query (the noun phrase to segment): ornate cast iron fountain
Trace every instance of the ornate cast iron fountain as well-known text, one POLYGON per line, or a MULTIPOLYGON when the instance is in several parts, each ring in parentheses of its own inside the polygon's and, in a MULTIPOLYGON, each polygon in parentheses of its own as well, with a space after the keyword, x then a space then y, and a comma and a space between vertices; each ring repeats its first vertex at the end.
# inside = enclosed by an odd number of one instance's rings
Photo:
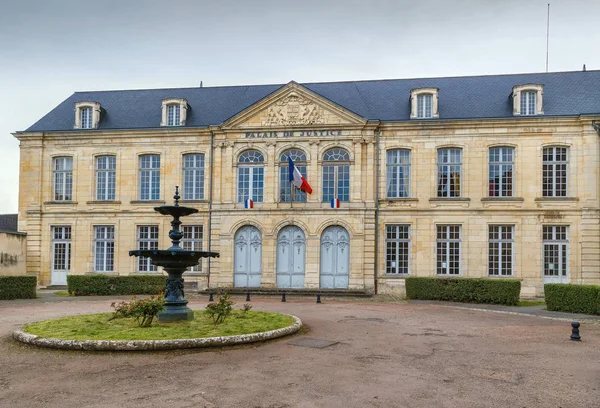
POLYGON ((182 223, 179 218, 199 212, 195 208, 179 206, 179 186, 176 186, 174 197, 175 201, 173 206, 165 206, 155 207, 154 210, 164 215, 170 215, 174 218, 171 222, 172 230, 168 233, 173 245, 168 250, 135 250, 129 251, 129 255, 138 257, 143 256, 151 259, 152 264, 163 267, 168 274, 164 295, 166 304, 165 310, 158 315, 159 322, 170 322, 184 320, 193 320, 193 313, 187 306, 188 301, 184 299, 184 281, 182 275, 188 267, 197 265, 200 258, 219 257, 219 253, 215 252, 191 251, 184 249, 178 244, 183 237, 183 233, 179 228, 182 223))

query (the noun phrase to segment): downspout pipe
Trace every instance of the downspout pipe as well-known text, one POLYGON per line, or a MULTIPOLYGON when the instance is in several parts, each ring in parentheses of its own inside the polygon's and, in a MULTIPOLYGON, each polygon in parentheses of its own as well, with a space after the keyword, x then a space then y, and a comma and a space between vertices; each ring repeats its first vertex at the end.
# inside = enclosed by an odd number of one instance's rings
POLYGON ((376 150, 375 167, 376 165, 375 174, 375 238, 374 243, 375 247, 374 252, 375 252, 374 265, 374 294, 378 294, 378 290, 379 250, 379 189, 380 181, 379 183, 380 173, 380 136, 381 132, 379 124, 375 130, 376 138, 376 150))
MULTIPOLYGON (((209 181, 209 192, 208 215, 208 220, 207 224, 208 236, 207 244, 209 253, 211 250, 211 237, 212 233, 211 229, 212 221, 213 190, 214 149, 214 133, 211 129, 210 134, 210 158, 209 181)), ((211 260, 211 257, 207 257, 207 288, 210 288, 211 260)))

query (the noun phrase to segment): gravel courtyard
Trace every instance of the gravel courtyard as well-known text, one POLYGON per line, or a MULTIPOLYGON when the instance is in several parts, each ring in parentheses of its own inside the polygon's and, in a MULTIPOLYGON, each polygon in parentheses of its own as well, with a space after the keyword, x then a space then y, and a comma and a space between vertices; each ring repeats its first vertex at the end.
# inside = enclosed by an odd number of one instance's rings
MULTIPOLYGON (((253 299, 254 309, 296 314, 308 328, 301 334, 264 344, 221 350, 192 350, 148 353, 116 352, 81 352, 41 349, 16 343, 10 336, 11 331, 28 322, 67 315, 110 311, 110 298, 84 300, 0 302, 0 407, 239 407, 258 408, 309 407, 528 407, 600 407, 600 324, 581 323, 582 343, 569 341, 570 324, 563 321, 434 305, 363 301, 326 301, 318 306, 312 298, 299 299, 289 298, 287 304, 275 299, 253 299), (306 342, 305 346, 293 344, 307 339, 328 340, 336 343, 323 348, 305 347, 319 342, 306 342)), ((192 309, 204 308, 207 299, 194 299, 189 303, 192 309)), ((244 298, 234 298, 238 306, 244 303, 244 298)))

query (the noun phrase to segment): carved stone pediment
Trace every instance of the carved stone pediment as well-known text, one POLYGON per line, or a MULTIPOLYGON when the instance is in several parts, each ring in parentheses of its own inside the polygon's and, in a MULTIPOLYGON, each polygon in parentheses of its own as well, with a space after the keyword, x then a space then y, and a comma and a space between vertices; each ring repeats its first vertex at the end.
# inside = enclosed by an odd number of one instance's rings
POLYGON ((330 101, 294 82, 293 81, 276 92, 244 110, 223 124, 224 128, 281 128, 299 126, 326 125, 365 124, 365 119, 330 101))
POLYGON ((325 120, 324 109, 311 101, 292 91, 292 93, 267 108, 265 116, 261 122, 261 126, 292 126, 301 125, 324 124, 325 120))

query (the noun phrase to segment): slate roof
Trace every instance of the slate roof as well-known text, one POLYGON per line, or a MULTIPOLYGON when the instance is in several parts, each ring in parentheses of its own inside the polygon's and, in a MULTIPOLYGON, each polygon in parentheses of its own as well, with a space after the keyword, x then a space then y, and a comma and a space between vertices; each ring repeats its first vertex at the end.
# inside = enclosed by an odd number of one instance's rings
POLYGON ((0 214, 0 232, 18 232, 18 214, 0 214))
MULTIPOLYGON (((511 94, 513 86, 525 84, 544 84, 544 116, 570 116, 584 114, 600 114, 600 70, 588 71, 434 78, 376 80, 300 84, 366 119, 388 121, 410 121, 410 93, 411 89, 431 87, 439 89, 439 114, 441 120, 454 119, 513 118, 511 94)), ((161 100, 167 98, 182 98, 188 100, 189 107, 186 127, 204 127, 220 124, 285 85, 273 85, 233 86, 193 88, 76 92, 33 125, 26 131, 62 131, 73 130, 74 118, 74 103, 84 101, 98 101, 104 109, 98 129, 125 129, 158 128, 161 120, 161 100)))

